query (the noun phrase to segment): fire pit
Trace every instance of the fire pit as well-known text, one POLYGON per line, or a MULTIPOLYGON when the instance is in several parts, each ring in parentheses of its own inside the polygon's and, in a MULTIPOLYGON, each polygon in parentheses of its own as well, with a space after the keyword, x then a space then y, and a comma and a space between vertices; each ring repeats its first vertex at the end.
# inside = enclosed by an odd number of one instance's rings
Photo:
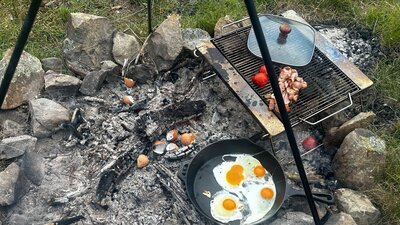
MULTIPOLYGON (((308 65, 301 67, 294 67, 309 85, 308 88, 301 92, 299 97, 299 101, 291 106, 292 109, 289 115, 292 126, 296 126, 303 121, 311 125, 315 125, 337 113, 352 105, 352 99, 351 97, 372 85, 372 81, 353 64, 349 61, 336 49, 318 32, 316 32, 316 47, 315 52, 311 61, 308 65), (316 117, 322 112, 335 106, 348 99, 350 103, 348 106, 317 121, 310 121, 311 118, 316 117)), ((263 129, 272 137, 284 131, 283 126, 279 118, 279 114, 275 114, 268 110, 268 104, 263 95, 273 92, 269 84, 262 88, 255 85, 251 82, 251 77, 257 72, 259 67, 263 64, 262 59, 258 58, 251 54, 247 47, 247 39, 251 26, 247 26, 213 39, 208 42, 203 42, 198 48, 202 55, 212 66, 215 71, 260 124, 263 129)), ((275 71, 278 72, 284 65, 274 63, 275 71)), ((295 19, 302 20, 300 17, 295 19)))

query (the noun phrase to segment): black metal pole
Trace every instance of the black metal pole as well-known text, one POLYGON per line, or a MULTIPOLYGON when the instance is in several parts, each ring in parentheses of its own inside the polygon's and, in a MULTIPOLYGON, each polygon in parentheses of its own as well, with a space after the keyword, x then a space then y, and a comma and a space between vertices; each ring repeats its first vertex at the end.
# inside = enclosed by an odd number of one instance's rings
POLYGON ((2 106, 8 90, 14 74, 19 61, 21 55, 27 41, 30 32, 34 22, 42 0, 32 0, 30 6, 19 35, 14 49, 4 75, 0 88, 0 107, 2 106))
POLYGON ((151 1, 153 0, 149 0, 147 1, 148 17, 148 34, 150 35, 152 32, 152 6, 151 1))
POLYGON ((246 5, 248 13, 250 17, 260 50, 269 75, 270 83, 272 87, 277 103, 282 120, 292 151, 295 162, 299 173, 310 208, 314 221, 316 225, 320 225, 321 223, 319 217, 312 195, 311 191, 304 168, 293 131, 291 125, 284 103, 284 102, 279 86, 277 77, 274 71, 274 68, 272 62, 265 39, 254 4, 252 0, 245 0, 246 5))

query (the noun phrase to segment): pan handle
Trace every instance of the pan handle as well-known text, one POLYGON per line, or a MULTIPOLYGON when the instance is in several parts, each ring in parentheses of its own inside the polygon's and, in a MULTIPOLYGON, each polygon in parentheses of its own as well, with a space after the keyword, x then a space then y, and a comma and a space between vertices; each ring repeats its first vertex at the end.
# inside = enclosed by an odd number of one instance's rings
POLYGON ((182 164, 178 171, 177 175, 180 180, 183 181, 186 186, 186 180, 188 168, 189 167, 190 161, 187 161, 183 163, 182 164))
MULTIPOLYGON (((329 193, 319 193, 313 192, 312 194, 314 200, 319 202, 324 203, 331 205, 335 203, 335 200, 333 195, 329 193)), ((306 196, 304 190, 299 190, 295 189, 289 185, 287 186, 286 195, 286 199, 293 196, 302 196, 302 197, 306 196)))

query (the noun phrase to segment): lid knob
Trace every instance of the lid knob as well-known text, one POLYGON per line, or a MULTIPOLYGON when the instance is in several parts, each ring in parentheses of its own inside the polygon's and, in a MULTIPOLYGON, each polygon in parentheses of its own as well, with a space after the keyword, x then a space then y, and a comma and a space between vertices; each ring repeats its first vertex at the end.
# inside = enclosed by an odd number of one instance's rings
POLYGON ((289 24, 285 23, 284 23, 282 24, 281 24, 279 28, 280 32, 278 39, 278 43, 280 44, 284 44, 286 43, 286 39, 288 35, 291 31, 292 30, 289 24))

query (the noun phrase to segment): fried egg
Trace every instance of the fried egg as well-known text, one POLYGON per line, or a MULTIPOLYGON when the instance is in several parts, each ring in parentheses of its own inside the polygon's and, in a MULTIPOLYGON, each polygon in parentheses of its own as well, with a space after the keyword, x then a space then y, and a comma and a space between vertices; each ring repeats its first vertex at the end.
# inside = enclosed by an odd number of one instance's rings
POLYGON ((222 193, 228 193, 236 197, 237 202, 243 206, 242 209, 241 214, 243 218, 240 224, 251 224, 263 218, 271 209, 275 201, 276 190, 271 174, 261 165, 260 161, 250 155, 244 154, 231 154, 222 156, 223 162, 215 167, 213 170, 214 177, 223 190, 222 193))
POLYGON ((271 178, 267 182, 247 181, 243 183, 243 187, 240 192, 245 196, 247 205, 249 212, 244 219, 243 224, 251 224, 261 219, 270 211, 273 206, 275 201, 276 193, 275 186, 271 178))
POLYGON ((223 190, 216 193, 215 193, 210 202, 210 206, 211 214, 215 219, 223 223, 227 223, 231 221, 240 220, 243 218, 242 212, 243 206, 238 197, 228 192, 223 190))
POLYGON ((260 161, 250 155, 240 154, 241 155, 236 155, 236 159, 235 162, 241 165, 244 169, 244 174, 246 178, 246 180, 260 180, 264 178, 267 173, 266 169, 261 165, 260 161))
POLYGON ((220 164, 213 169, 213 173, 216 180, 219 185, 225 190, 235 193, 237 192, 240 185, 243 181, 245 178, 244 172, 244 168, 239 164, 231 161, 225 161, 220 164))

